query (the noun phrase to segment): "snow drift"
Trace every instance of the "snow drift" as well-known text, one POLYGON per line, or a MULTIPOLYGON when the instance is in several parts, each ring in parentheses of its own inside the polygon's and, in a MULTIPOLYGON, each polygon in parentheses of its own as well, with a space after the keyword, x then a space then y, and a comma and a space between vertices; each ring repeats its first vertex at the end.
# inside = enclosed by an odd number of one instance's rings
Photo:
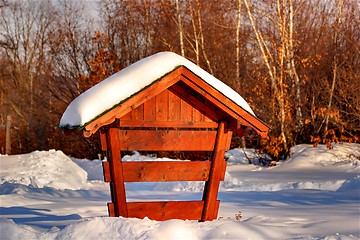
POLYGON ((47 187, 51 187, 57 189, 69 189, 74 190, 81 189, 87 183, 87 172, 75 163, 61 151, 49 150, 51 151, 36 151, 28 154, 9 156, 0 156, 1 166, 1 170, 0 183, 3 184, 5 182, 22 184, 40 188, 47 187))
MULTIPOLYGON (((109 185, 102 180, 101 160, 90 161, 83 159, 71 159, 59 151, 52 150, 12 156, 0 155, 0 227, 1 239, 177 239, 330 239, 351 240, 360 238, 359 218, 360 192, 360 144, 334 144, 334 150, 328 150, 324 145, 314 149, 311 145, 298 145, 291 149, 292 154, 290 158, 274 167, 268 168, 257 164, 256 158, 257 154, 251 149, 233 149, 227 152, 228 164, 226 177, 221 187, 218 199, 220 199, 219 220, 201 223, 194 221, 172 220, 161 222, 144 219, 108 218, 106 204, 110 200, 109 185), (253 158, 255 164, 250 164, 246 156, 253 158)), ((146 201, 150 199, 187 200, 201 198, 201 193, 195 191, 203 186, 198 182, 170 183, 166 185, 155 183, 127 186, 128 198, 132 201, 146 201)), ((125 161, 152 160, 165 160, 137 154, 125 157, 125 161)))

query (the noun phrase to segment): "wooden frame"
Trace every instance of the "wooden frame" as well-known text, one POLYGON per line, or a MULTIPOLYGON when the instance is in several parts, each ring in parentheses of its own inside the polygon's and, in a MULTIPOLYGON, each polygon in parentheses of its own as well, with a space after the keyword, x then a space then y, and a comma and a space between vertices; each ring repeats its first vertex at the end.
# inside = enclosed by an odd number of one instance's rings
POLYGON ((220 92, 197 76, 185 67, 181 66, 101 116, 86 125, 83 130, 84 136, 88 137, 100 129, 100 137, 102 150, 106 152, 108 161, 103 163, 104 177, 105 181, 110 183, 112 202, 108 204, 109 216, 137 217, 139 218, 148 217, 155 220, 167 220, 172 218, 206 221, 216 219, 219 205, 217 198, 220 181, 224 180, 226 165, 224 158, 225 151, 229 149, 233 131, 241 132, 241 127, 248 126, 264 137, 269 129, 257 118, 243 109, 220 92), (197 201, 167 201, 145 202, 126 202, 125 182, 166 182, 168 181, 204 181, 205 185, 202 199, 197 201), (205 161, 172 161, 156 162, 152 161, 142 162, 122 162, 121 151, 133 151, 200 151, 211 152, 211 158, 205 161))

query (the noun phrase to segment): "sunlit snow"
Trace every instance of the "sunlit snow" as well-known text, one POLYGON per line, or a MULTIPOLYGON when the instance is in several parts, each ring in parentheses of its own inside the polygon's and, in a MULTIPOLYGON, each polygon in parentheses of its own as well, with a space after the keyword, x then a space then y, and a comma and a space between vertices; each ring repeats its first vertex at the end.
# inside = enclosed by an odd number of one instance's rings
MULTIPOLYGON (((145 219, 108 218, 106 203, 110 201, 109 185, 103 181, 101 160, 74 159, 65 155, 60 151, 38 151, 27 154, 10 156, 0 155, 0 239, 185 239, 341 239, 360 239, 360 144, 334 144, 334 149, 330 150, 322 145, 315 149, 310 145, 298 145, 292 148, 290 158, 274 167, 258 166, 257 155, 252 149, 233 149, 227 152, 228 165, 225 180, 221 185, 218 198, 221 202, 217 220, 201 223, 193 221, 172 220, 161 222, 145 219), (247 156, 256 164, 250 164, 247 156)), ((139 183, 127 184, 127 201, 174 200, 200 200, 204 183, 198 182, 187 182, 181 183, 139 183)), ((130 156, 125 156, 125 161, 164 160, 135 153, 130 156)))

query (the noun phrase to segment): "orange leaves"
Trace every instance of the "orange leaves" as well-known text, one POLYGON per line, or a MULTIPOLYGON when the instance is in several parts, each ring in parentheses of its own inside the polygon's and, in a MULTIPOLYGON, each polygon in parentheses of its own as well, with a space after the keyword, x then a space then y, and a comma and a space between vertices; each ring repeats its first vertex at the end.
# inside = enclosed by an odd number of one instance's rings
POLYGON ((266 139, 261 139, 261 143, 262 147, 261 151, 263 151, 270 155, 272 158, 277 160, 284 156, 284 154, 288 154, 284 152, 283 138, 280 136, 276 137, 276 136, 269 135, 266 139))
POLYGON ((85 78, 81 78, 83 89, 87 89, 105 79, 116 72, 120 71, 120 65, 117 60, 117 57, 110 49, 109 37, 104 34, 99 32, 95 32, 95 36, 92 40, 92 43, 96 51, 95 56, 88 61, 90 68, 90 72, 89 77, 85 78))
POLYGON ((315 148, 321 143, 325 144, 328 149, 333 149, 333 145, 331 144, 335 143, 336 144, 340 142, 344 142, 355 143, 360 141, 360 138, 357 136, 345 136, 343 130, 343 129, 336 130, 334 129, 329 129, 323 137, 318 136, 320 135, 312 136, 311 134, 311 143, 313 143, 313 147, 315 148))

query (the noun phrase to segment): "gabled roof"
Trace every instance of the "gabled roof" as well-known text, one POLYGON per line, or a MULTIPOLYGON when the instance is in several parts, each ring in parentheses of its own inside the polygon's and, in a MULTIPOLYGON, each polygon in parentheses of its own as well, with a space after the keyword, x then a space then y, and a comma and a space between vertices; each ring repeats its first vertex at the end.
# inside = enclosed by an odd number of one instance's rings
MULTIPOLYGON (((238 121, 238 127, 241 125, 249 126, 262 135, 266 134, 268 130, 267 126, 258 119, 244 99, 232 89, 216 78, 188 60, 174 53, 168 52, 161 52, 139 61, 131 65, 94 86, 73 100, 67 108, 62 117, 60 123, 60 127, 69 129, 78 128, 83 129, 85 135, 89 136, 96 131, 102 126, 113 122, 141 104, 165 90, 171 87, 173 91, 184 98, 192 98, 177 83, 181 82, 208 100, 232 118, 238 121)), ((198 105, 206 109, 206 106, 194 98, 198 105)))

